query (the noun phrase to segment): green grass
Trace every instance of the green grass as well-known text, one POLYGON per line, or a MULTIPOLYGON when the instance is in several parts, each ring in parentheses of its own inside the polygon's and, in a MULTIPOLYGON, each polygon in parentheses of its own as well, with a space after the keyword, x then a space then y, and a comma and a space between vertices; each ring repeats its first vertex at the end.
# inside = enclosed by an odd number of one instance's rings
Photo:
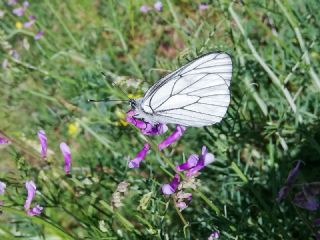
POLYGON ((8 60, 9 66, 0 70, 0 133, 12 139, 13 143, 0 148, 0 180, 7 184, 6 193, 1 196, 0 235, 2 239, 50 239, 55 236, 64 239, 207 239, 213 230, 219 230, 223 239, 312 239, 318 229, 311 224, 320 213, 298 208, 290 201, 299 188, 296 184, 289 197, 280 204, 275 201, 277 194, 297 160, 303 161, 297 184, 319 181, 320 139, 320 94, 319 65, 320 59, 319 4, 317 0, 261 1, 257 0, 232 3, 226 0, 210 1, 210 8, 200 13, 197 2, 165 0, 162 12, 140 13, 141 4, 153 5, 153 1, 114 0, 106 1, 75 0, 63 1, 31 1, 24 17, 17 17, 11 13, 13 7, 0 0, 0 10, 7 12, 0 20, 0 62, 8 60), (232 55, 234 67, 231 89, 232 101, 225 119, 219 124, 204 128, 188 128, 182 139, 172 147, 160 153, 154 146, 164 137, 147 137, 153 148, 138 170, 127 169, 127 160, 134 157, 146 139, 134 127, 120 124, 129 108, 126 103, 90 104, 86 100, 106 98, 127 99, 123 91, 140 97, 157 79, 192 59, 213 50, 226 51, 232 55), (171 166, 179 164, 192 153, 199 153, 203 144, 216 156, 216 162, 200 171, 201 184, 193 194, 193 198, 188 208, 179 213, 170 197, 164 197, 160 191, 161 185, 170 181, 174 172, 171 166), (36 201, 46 209, 39 217, 27 217, 23 208, 26 193, 24 182, 32 178, 38 186, 36 201), (131 184, 121 208, 111 208, 112 194, 122 180, 131 184), (72 176, 66 176, 63 171, 63 158, 58 147, 61 141, 67 142, 72 152, 72 176), (41 159, 38 152, 39 144, 36 134, 39 129, 45 129, 52 153, 47 160, 41 159), (29 14, 36 15, 36 24, 31 28, 16 29, 16 22, 25 22, 29 14), (79 130, 74 134, 67 133, 71 123, 77 125, 79 130), (33 37, 40 29, 46 32, 37 42, 33 37), (10 50, 15 49, 20 55, 19 60, 11 56, 10 50))

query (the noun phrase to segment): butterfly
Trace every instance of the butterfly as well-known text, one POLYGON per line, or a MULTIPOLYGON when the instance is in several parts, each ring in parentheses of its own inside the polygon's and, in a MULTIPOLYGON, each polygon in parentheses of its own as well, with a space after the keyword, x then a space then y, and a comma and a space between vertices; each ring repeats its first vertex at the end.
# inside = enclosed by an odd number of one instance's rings
POLYGON ((157 81, 145 94, 142 98, 128 100, 135 113, 134 118, 141 119, 152 124, 177 124, 183 126, 201 127, 212 125, 221 121, 226 113, 230 102, 230 84, 232 76, 232 61, 230 55, 224 52, 211 52, 195 59, 157 81))

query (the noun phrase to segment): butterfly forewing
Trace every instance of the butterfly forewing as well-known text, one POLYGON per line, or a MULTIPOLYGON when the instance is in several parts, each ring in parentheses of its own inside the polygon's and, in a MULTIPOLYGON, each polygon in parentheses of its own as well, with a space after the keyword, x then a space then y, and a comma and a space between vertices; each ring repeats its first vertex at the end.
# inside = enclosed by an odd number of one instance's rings
POLYGON ((227 110, 230 100, 230 93, 229 88, 232 75, 232 61, 228 54, 221 52, 216 52, 205 55, 192 61, 161 79, 147 91, 141 105, 142 109, 146 112, 150 112, 150 108, 154 117, 161 119, 162 123, 172 123, 187 126, 193 126, 197 127, 211 125, 221 121, 227 110))

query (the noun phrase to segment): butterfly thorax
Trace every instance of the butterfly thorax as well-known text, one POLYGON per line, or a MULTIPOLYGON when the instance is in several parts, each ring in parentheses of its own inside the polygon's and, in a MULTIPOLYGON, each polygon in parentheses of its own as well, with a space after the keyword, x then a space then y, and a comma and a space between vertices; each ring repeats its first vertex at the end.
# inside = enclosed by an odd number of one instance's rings
POLYGON ((131 107, 135 112, 134 118, 141 119, 142 119, 146 122, 148 122, 152 124, 153 125, 159 122, 157 120, 152 114, 147 113, 142 107, 143 98, 138 98, 140 99, 131 99, 130 98, 129 103, 131 107))

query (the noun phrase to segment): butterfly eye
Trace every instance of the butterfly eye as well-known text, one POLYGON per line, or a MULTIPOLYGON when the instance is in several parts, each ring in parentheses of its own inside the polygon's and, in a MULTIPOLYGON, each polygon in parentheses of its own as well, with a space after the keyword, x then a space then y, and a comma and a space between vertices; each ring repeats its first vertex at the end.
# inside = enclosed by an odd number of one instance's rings
POLYGON ((130 103, 131 108, 135 109, 136 107, 136 101, 134 99, 130 99, 129 101, 129 105, 130 103))

